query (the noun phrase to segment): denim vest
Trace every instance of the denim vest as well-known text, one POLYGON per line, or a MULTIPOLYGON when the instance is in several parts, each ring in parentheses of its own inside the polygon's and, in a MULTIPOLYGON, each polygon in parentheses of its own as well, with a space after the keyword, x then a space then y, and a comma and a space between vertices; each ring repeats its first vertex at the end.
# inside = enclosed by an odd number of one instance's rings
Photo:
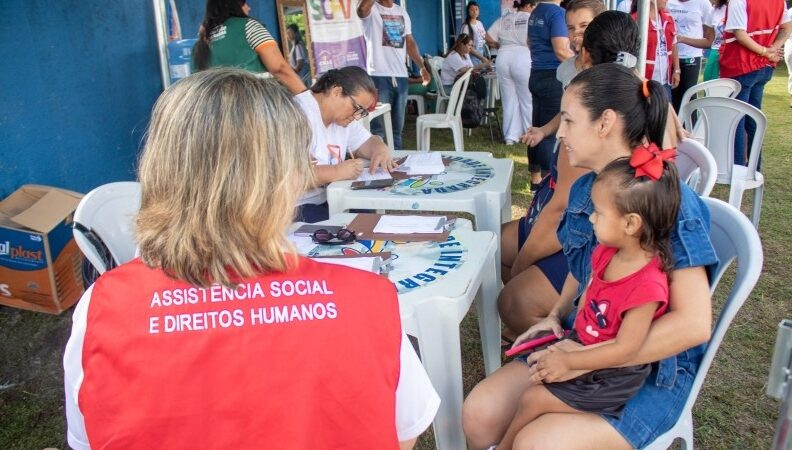
MULTIPOLYGON (((589 218, 594 209, 591 199, 591 193, 596 174, 592 172, 582 176, 571 186, 568 206, 563 215, 557 233, 567 260, 571 274, 579 281, 578 296, 582 293, 588 283, 591 270, 591 255, 597 241, 589 218)), ((677 224, 671 232, 671 242, 675 269, 715 265, 718 260, 709 237, 710 217, 709 210, 697 194, 681 181, 681 201, 677 219, 677 224)), ((660 362, 656 383, 661 386, 669 386, 673 385, 677 367, 677 358, 690 361, 696 369, 698 361, 703 354, 706 345, 701 345, 660 362)))

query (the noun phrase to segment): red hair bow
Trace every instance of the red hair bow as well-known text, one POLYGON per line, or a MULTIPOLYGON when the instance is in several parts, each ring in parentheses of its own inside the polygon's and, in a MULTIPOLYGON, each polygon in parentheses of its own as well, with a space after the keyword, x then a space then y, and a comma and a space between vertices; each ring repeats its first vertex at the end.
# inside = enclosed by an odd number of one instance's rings
POLYGON ((629 163, 635 170, 635 178, 646 176, 655 181, 659 180, 663 172, 663 161, 673 161, 676 155, 676 148, 661 150, 656 144, 652 143, 648 146, 638 145, 633 151, 629 163))

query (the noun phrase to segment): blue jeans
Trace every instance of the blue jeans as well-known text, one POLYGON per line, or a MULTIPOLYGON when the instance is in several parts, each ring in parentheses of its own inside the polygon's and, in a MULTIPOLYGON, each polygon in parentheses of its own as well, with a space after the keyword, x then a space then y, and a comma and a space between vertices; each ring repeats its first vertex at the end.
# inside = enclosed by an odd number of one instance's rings
MULTIPOLYGON (((530 71, 529 88, 533 99, 532 126, 537 127, 543 126, 554 118, 560 111, 560 105, 563 92, 562 84, 556 79, 556 69, 539 69, 530 71)), ((553 149, 555 145, 555 135, 546 136, 537 146, 528 148, 529 170, 533 172, 549 172, 552 161, 553 149)))
MULTIPOLYGON (((378 101, 384 103, 390 103, 391 107, 391 119, 393 131, 394 145, 394 149, 402 149, 402 132, 404 124, 408 93, 409 85, 407 77, 392 77, 374 76, 371 77, 378 92, 378 101)), ((371 122, 371 132, 383 138, 385 138, 383 117, 378 117, 371 122)))
MULTIPOLYGON (((746 102, 755 107, 761 110, 762 100, 764 88, 766 84, 772 77, 773 71, 773 67, 766 67, 743 75, 732 77, 739 82, 741 86, 741 90, 736 99, 746 102)), ((735 138, 734 155, 734 160, 735 164, 746 165, 750 155, 750 150, 756 130, 756 124, 751 118, 743 118, 738 126, 735 138), (746 147, 746 132, 748 137, 746 147)), ((759 163, 757 169, 761 168, 759 163)))

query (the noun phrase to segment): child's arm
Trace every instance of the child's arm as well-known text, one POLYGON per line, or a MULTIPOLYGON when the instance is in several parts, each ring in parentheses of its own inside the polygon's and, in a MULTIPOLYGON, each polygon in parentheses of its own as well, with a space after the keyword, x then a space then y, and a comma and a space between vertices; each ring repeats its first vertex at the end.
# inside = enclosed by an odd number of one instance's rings
POLYGON ((634 358, 643 344, 648 332, 659 303, 655 302, 650 302, 631 309, 626 312, 618 333, 615 339, 601 343, 595 347, 593 346, 573 352, 548 352, 537 360, 537 367, 539 374, 545 382, 554 382, 563 374, 571 370, 584 370, 589 371, 623 366, 627 362, 634 358))

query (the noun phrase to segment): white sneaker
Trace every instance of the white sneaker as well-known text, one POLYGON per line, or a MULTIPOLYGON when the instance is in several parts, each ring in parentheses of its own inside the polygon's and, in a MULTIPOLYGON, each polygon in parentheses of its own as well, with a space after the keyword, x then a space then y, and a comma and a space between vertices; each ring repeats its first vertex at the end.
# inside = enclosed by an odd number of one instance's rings
POLYGON ((505 145, 510 146, 515 145, 516 142, 510 139, 506 139, 505 141, 505 145))

